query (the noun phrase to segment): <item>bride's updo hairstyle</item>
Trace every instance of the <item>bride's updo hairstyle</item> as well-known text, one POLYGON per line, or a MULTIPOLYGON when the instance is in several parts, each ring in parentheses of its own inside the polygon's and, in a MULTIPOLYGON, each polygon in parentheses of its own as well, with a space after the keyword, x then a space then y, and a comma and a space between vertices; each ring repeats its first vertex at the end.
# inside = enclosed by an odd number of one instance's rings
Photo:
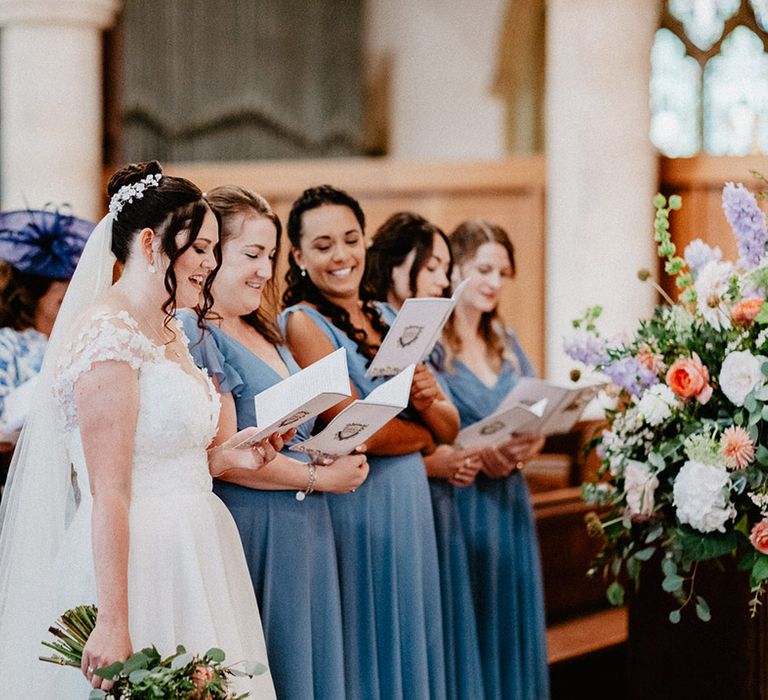
MULTIPOLYGON (((200 189, 187 179, 163 175, 161 166, 156 160, 125 166, 113 174, 108 183, 107 192, 111 199, 124 186, 137 185, 150 176, 160 176, 157 186, 144 186, 140 197, 133 196, 132 201, 121 200, 122 208, 116 213, 112 226, 112 251, 119 262, 124 264, 128 259, 133 242, 138 233, 145 228, 151 228, 161 239, 160 251, 167 256, 169 263, 164 275, 164 284, 169 296, 161 307, 169 317, 176 311, 176 299, 177 281, 174 268, 175 260, 191 247, 199 234, 205 215, 210 207, 200 189), (188 232, 187 240, 179 245, 176 237, 183 232, 188 232)), ((203 301, 197 310, 201 320, 214 304, 210 289, 218 267, 207 276, 202 291, 203 301)), ((214 247, 216 260, 220 265, 220 248, 218 244, 214 247)), ((220 230, 221 224, 219 215, 214 211, 220 230)))
MULTIPOLYGON (((286 287, 283 297, 283 302, 286 307, 305 302, 312 304, 338 328, 344 332, 357 346, 357 352, 362 355, 370 362, 375 355, 377 347, 368 343, 366 332, 351 323, 349 312, 327 299, 316 286, 308 274, 303 274, 292 255, 289 255, 289 268, 286 274, 286 287)), ((351 210, 359 224, 361 233, 365 234, 365 219, 364 214, 357 200, 345 192, 327 184, 305 190, 292 206, 287 223, 287 232, 291 245, 295 248, 300 248, 303 231, 303 216, 305 212, 327 205, 335 205, 344 206, 351 210)), ((374 303, 374 296, 364 276, 359 292, 363 304, 362 309, 373 327, 383 338, 390 327, 383 321, 374 303)))

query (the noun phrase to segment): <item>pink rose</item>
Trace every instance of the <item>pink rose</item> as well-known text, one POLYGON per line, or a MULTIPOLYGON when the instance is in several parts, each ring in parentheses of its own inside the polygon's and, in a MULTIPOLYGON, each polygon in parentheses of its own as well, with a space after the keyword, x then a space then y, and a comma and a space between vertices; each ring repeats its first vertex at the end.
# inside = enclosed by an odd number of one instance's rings
POLYGON ((742 300, 732 307, 731 314, 734 324, 747 329, 753 322, 760 310, 764 302, 762 298, 748 298, 742 300))
POLYGON ((695 398, 702 404, 706 404, 712 394, 713 390, 709 383, 709 371, 702 363, 697 354, 693 353, 691 358, 680 357, 672 364, 666 374, 666 383, 678 396, 684 400, 695 398))
POLYGON ((203 696, 199 694, 205 689, 205 685, 213 678, 213 671, 208 665, 197 665, 194 670, 192 676, 192 681, 198 692, 197 697, 209 697, 208 693, 203 696))
POLYGON ((768 520, 764 519, 753 526, 750 535, 749 540, 756 550, 764 554, 768 554, 768 520))

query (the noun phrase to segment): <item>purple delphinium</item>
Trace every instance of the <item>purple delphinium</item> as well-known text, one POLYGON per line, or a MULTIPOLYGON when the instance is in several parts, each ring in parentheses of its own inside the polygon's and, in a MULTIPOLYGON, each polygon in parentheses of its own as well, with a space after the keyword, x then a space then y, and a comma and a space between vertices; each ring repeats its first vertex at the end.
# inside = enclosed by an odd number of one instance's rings
POLYGON ((722 195, 722 204, 725 215, 734 233, 740 254, 739 265, 746 269, 752 269, 757 266, 765 251, 766 242, 768 242, 768 230, 764 213, 758 206, 755 196, 741 184, 735 185, 731 182, 727 182, 724 187, 722 195))
POLYGON ((646 389, 658 383, 658 378, 655 373, 644 365, 636 357, 628 356, 612 362, 603 368, 604 373, 609 376, 612 382, 638 398, 646 389))
POLYGON ((603 364, 609 359, 606 351, 604 339, 599 338, 593 331, 577 330, 564 337, 563 342, 563 348, 566 354, 572 359, 590 366, 595 366, 603 364))
POLYGON ((712 248, 700 239, 696 239, 686 246, 683 257, 686 263, 695 277, 700 270, 710 262, 722 260, 722 250, 718 247, 712 248))

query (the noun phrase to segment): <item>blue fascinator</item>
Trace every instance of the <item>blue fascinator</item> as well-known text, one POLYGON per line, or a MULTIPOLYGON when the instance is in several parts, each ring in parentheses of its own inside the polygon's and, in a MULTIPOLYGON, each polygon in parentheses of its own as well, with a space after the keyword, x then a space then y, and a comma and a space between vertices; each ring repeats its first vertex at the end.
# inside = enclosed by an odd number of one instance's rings
POLYGON ((62 211, 51 209, 42 210, 19 210, 0 212, 0 258, 21 272, 57 279, 67 279, 71 278, 86 242, 95 224, 62 211))

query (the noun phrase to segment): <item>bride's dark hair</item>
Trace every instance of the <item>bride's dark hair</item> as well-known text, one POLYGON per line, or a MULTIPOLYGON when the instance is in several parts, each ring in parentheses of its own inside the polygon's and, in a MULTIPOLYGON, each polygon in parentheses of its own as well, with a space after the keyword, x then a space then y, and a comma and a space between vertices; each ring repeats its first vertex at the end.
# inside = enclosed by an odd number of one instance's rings
MULTIPOLYGON (((286 307, 305 301, 312 304, 338 328, 344 332, 357 346, 357 352, 371 362, 378 348, 369 344, 365 330, 354 326, 347 311, 329 300, 317 287, 308 274, 304 274, 295 261, 293 255, 289 255, 289 268, 286 274, 286 289, 283 296, 283 302, 286 307)), ((365 233, 365 218, 359 203, 347 193, 328 185, 323 185, 305 190, 292 206, 287 223, 287 234, 293 248, 300 248, 302 233, 302 223, 304 212, 326 205, 336 205, 345 206, 352 211, 360 227, 361 235, 365 233)), ((363 304, 362 309, 373 327, 383 338, 389 329, 388 325, 383 321, 373 302, 374 296, 369 286, 363 280, 359 292, 360 298, 363 304)))
MULTIPOLYGON (((112 225, 112 251, 120 263, 125 263, 136 235, 144 228, 151 228, 160 238, 162 252, 170 259, 164 278, 164 284, 169 296, 161 307, 167 316, 166 325, 176 310, 176 293, 178 285, 174 268, 175 261, 190 248, 198 236, 206 213, 210 208, 201 190, 187 179, 163 175, 161 166, 156 160, 125 166, 113 174, 108 183, 107 192, 111 199, 123 186, 139 183, 150 175, 161 175, 158 186, 144 188, 141 198, 134 197, 129 203, 125 200, 112 225), (182 245, 178 245, 176 237, 180 232, 188 232, 188 238, 182 245)), ((214 249, 217 266, 207 277, 202 290, 203 299, 197 310, 200 323, 213 304, 210 288, 220 263, 220 248, 218 242, 214 249)), ((221 225, 219 215, 214 211, 219 229, 221 225)))

